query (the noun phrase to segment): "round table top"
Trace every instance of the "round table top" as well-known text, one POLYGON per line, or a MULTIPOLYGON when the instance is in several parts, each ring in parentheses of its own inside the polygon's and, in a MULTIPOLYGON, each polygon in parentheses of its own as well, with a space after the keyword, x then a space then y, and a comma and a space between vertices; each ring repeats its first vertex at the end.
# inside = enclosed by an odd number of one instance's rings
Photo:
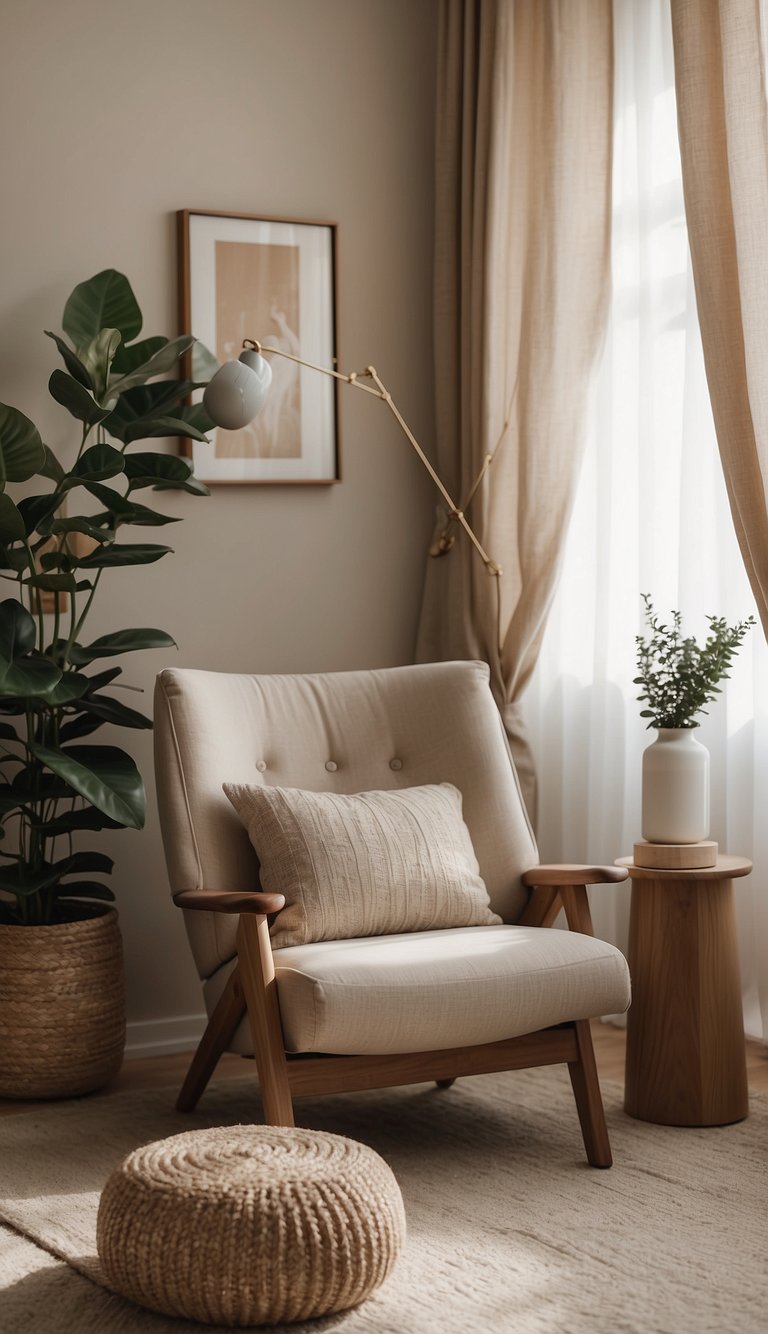
POLYGON ((690 880, 724 880, 748 875, 753 869, 752 861, 744 857, 722 854, 717 857, 716 865, 708 868, 680 869, 669 870, 636 866, 631 856, 616 859, 616 865, 628 868, 631 879, 669 880, 673 881, 690 880))

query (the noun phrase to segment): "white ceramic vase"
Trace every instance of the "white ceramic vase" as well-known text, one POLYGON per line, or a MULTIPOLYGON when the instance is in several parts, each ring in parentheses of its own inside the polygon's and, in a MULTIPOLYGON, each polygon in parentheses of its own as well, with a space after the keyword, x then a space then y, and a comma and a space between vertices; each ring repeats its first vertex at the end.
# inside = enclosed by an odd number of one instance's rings
POLYGON ((656 740, 644 751, 642 786, 642 837, 649 842, 667 844, 691 844, 707 839, 709 832, 709 752, 696 738, 692 728, 659 728, 656 740))

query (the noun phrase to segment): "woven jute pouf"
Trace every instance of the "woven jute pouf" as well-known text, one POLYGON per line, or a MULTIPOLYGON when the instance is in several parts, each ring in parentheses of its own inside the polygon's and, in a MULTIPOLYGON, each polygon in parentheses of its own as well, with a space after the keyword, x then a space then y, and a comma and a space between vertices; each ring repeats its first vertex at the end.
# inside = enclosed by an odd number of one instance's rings
POLYGON ((186 1132, 135 1150, 111 1175, 103 1192, 98 1213, 97 1242, 106 1280, 117 1292, 155 1311, 210 1323, 238 1326, 298 1321, 344 1310, 361 1302, 388 1276, 405 1238, 405 1221, 401 1193, 391 1170, 372 1148, 340 1136, 298 1128, 236 1126, 186 1132))

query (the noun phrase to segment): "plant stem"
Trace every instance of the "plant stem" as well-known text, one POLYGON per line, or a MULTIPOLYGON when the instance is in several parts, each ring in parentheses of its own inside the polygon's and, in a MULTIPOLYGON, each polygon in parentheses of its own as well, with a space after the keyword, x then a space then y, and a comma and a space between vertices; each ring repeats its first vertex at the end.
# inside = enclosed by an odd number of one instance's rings
POLYGON ((76 458, 76 463, 80 460, 89 434, 91 429, 86 422, 83 425, 83 431, 80 444, 76 458))
MULTIPOLYGON (((30 611, 37 614, 39 641, 38 645, 40 653, 44 652, 44 623, 40 590, 29 585, 30 599, 30 611)), ((30 575, 34 577, 36 573, 36 567, 35 558, 28 541, 25 536, 23 543, 27 556, 30 575)))
POLYGON ((85 621, 93 601, 101 576, 103 573, 103 568, 99 568, 96 573, 93 584, 87 599, 86 604, 76 624, 74 638, 76 639, 80 632, 85 621))

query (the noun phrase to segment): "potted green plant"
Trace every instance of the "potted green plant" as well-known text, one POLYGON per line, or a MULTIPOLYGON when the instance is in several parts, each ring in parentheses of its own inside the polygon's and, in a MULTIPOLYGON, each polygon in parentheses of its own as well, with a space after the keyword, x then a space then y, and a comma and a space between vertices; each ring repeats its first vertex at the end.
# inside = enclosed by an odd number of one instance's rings
POLYGON ((638 671, 635 683, 643 688, 637 699, 646 704, 640 716, 649 719, 648 728, 658 728, 658 738, 644 751, 642 793, 642 836, 648 843, 693 844, 709 837, 709 752, 693 735, 699 713, 707 713, 706 705, 714 701, 749 628, 756 622, 752 616, 730 627, 722 617, 708 616, 709 632, 703 644, 682 633, 682 614, 673 610, 670 624, 658 620, 649 594, 642 594, 650 635, 636 637, 638 671))
POLYGON ((208 494, 183 457, 132 447, 149 438, 178 436, 205 440, 206 416, 186 401, 196 383, 204 384, 217 363, 191 336, 141 338, 142 315, 128 280, 115 270, 105 270, 74 288, 61 319, 65 337, 50 333, 65 365, 50 375, 49 392, 77 423, 80 448, 67 471, 42 440, 33 422, 14 407, 0 404, 0 573, 10 592, 0 606, 0 1097, 51 1097, 86 1093, 106 1082, 120 1065, 125 1032, 122 960, 114 896, 104 879, 113 869, 109 856, 81 845, 103 829, 142 828, 146 813, 142 778, 131 756, 117 746, 94 743, 93 736, 106 723, 130 729, 151 728, 152 721, 113 693, 123 669, 114 661, 127 652, 174 645, 171 635, 154 628, 119 628, 88 642, 87 621, 106 572, 157 562, 172 551, 163 543, 123 540, 135 528, 157 528, 178 521, 139 500, 146 491, 182 490, 194 496, 208 494), (201 380, 167 377, 190 351, 201 380), (23 498, 11 498, 7 485, 22 484, 23 498))

